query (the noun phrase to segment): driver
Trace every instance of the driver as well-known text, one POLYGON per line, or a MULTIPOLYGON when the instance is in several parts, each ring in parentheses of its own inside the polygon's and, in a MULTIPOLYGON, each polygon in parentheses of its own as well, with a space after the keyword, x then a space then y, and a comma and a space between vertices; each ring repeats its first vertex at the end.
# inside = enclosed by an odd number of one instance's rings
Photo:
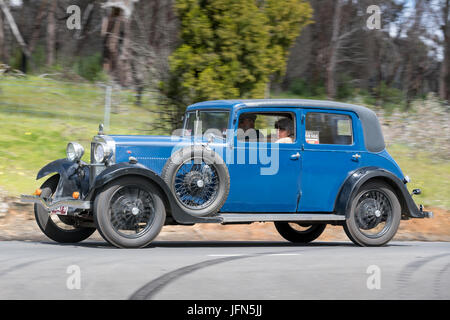
POLYGON ((239 119, 238 128, 238 136, 239 140, 245 140, 246 142, 253 141, 259 141, 263 139, 264 137, 262 133, 257 129, 255 129, 255 123, 257 116, 256 114, 250 113, 245 113, 240 115, 239 119))

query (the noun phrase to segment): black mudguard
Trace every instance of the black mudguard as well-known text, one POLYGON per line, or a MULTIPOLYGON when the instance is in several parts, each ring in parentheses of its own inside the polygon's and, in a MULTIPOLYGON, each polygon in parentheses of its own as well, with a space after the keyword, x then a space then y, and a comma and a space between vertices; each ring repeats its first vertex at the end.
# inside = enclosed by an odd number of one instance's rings
POLYGON ((66 197, 71 197, 74 191, 81 192, 81 197, 84 198, 88 194, 89 188, 89 167, 80 167, 80 163, 74 162, 67 159, 60 159, 52 162, 43 167, 38 173, 36 179, 38 180, 52 173, 58 173, 60 177, 56 191, 54 195, 54 199, 58 199, 66 197))
POLYGON ((335 210, 336 214, 349 216, 350 210, 350 206, 352 200, 362 185, 369 180, 374 178, 382 180, 389 184, 395 191, 402 208, 402 218, 424 218, 425 214, 418 208, 408 191, 404 183, 396 176, 387 170, 377 167, 364 167, 351 172, 341 187, 340 191, 335 203, 335 210))
POLYGON ((166 199, 166 203, 169 207, 170 214, 177 223, 182 224, 190 224, 210 222, 219 222, 222 220, 212 217, 195 217, 190 215, 183 211, 181 207, 177 203, 172 193, 164 180, 157 174, 143 165, 124 162, 125 163, 119 163, 108 167, 99 174, 95 179, 93 183, 87 200, 94 200, 95 196, 101 189, 104 186, 108 183, 118 178, 131 175, 141 176, 149 180, 149 182, 159 187, 163 195, 166 199))

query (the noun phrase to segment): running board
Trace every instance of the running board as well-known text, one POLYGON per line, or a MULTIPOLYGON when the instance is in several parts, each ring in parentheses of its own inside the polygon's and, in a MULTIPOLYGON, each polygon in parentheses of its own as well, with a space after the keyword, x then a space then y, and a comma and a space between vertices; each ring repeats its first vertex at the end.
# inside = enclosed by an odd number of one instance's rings
POLYGON ((223 224, 229 223, 246 222, 270 222, 277 221, 298 222, 333 221, 344 221, 346 217, 342 215, 330 214, 298 214, 280 213, 262 214, 234 213, 223 213, 216 217, 221 218, 223 224))

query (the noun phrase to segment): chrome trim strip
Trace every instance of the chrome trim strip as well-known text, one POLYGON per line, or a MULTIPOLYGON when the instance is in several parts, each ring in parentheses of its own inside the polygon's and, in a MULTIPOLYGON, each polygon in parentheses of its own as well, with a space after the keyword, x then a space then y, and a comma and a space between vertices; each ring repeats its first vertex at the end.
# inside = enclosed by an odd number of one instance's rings
POLYGON ((37 196, 29 195, 21 195, 21 202, 34 203, 41 205, 42 207, 48 211, 50 211, 59 207, 64 206, 65 206, 77 209, 91 209, 91 202, 89 201, 75 200, 66 199, 68 200, 62 200, 50 203, 46 202, 43 198, 37 196))
POLYGON ((224 213, 217 216, 217 217, 222 219, 222 223, 239 222, 255 222, 278 221, 285 221, 289 222, 294 221, 343 221, 346 219, 344 215, 328 214, 300 214, 278 213, 263 214, 261 213, 254 214, 240 213, 224 213))

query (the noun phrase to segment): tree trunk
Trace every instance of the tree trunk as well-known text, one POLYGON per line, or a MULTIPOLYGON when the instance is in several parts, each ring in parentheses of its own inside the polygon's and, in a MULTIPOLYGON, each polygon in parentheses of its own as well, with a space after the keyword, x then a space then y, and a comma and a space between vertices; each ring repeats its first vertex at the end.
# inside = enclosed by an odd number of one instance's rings
POLYGON ((43 18, 44 18, 47 12, 46 8, 47 6, 47 1, 45 0, 41 2, 41 3, 37 17, 35 18, 35 22, 33 28, 33 29, 30 40, 29 41, 29 48, 30 54, 32 54, 38 41, 41 27, 43 18))
POLYGON ((336 3, 333 18, 333 26, 332 37, 329 52, 329 60, 327 66, 327 96, 331 99, 335 98, 336 94, 336 78, 335 80, 336 73, 336 69, 339 47, 340 44, 339 37, 341 17, 341 11, 342 5, 341 0, 337 0, 336 3))
POLYGON ((119 59, 119 77, 121 85, 126 87, 130 86, 132 82, 132 78, 131 59, 130 53, 131 47, 130 49, 131 26, 131 19, 127 19, 122 16, 124 24, 123 40, 122 45, 121 51, 119 59))
POLYGON ((103 45, 104 45, 103 54, 103 64, 104 70, 115 77, 119 81, 121 85, 127 87, 132 84, 131 49, 131 43, 130 39, 131 35, 131 16, 133 12, 134 4, 138 0, 109 0, 102 6, 105 8, 110 8, 110 15, 104 20, 102 28, 102 34, 104 38, 103 45))
POLYGON ((444 37, 443 48, 444 48, 442 65, 441 66, 439 81, 439 95, 441 99, 446 100, 450 100, 450 84, 449 86, 450 78, 450 29, 450 23, 448 19, 449 12, 450 8, 450 1, 446 0, 446 3, 443 12, 443 16, 444 22, 443 20, 442 30, 444 37))
POLYGON ((104 23, 105 24, 104 41, 103 63, 103 67, 105 72, 110 73, 116 70, 118 62, 118 46, 120 34, 121 18, 122 13, 120 9, 113 7, 111 10, 111 12, 104 23))
POLYGON ((19 44, 24 55, 25 56, 29 58, 30 54, 27 46, 17 26, 13 17, 10 12, 9 8, 5 2, 3 1, 5 0, 0 0, 0 6, 10 27, 11 31, 19 44))
POLYGON ((0 63, 6 63, 5 58, 5 36, 4 30, 3 15, 1 11, 0 12, 0 63))
POLYGON ((47 49, 47 58, 46 63, 48 67, 52 66, 55 62, 56 40, 56 17, 55 17, 57 5, 57 0, 50 0, 49 9, 47 19, 47 43, 46 41, 47 49))

